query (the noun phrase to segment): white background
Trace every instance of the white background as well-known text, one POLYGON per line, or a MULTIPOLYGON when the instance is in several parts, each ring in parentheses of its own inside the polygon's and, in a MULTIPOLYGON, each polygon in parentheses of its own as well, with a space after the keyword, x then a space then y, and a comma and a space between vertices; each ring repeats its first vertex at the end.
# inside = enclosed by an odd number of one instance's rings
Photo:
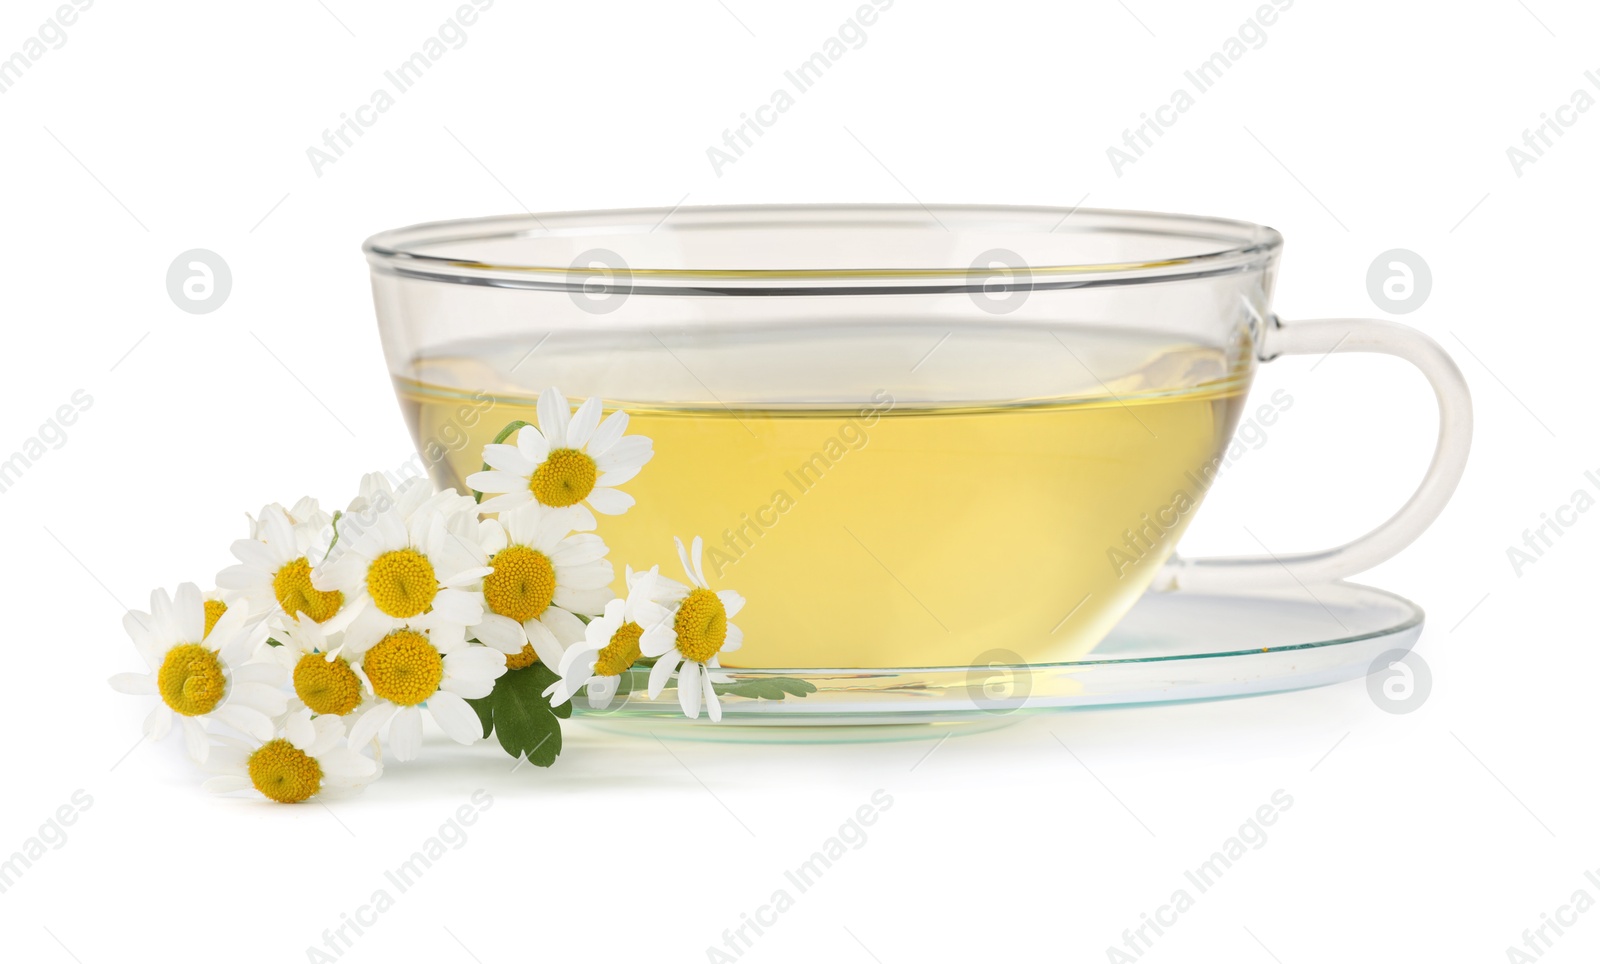
MULTIPOLYGON (((1600 69, 1600 9, 1568 0, 1298 3, 1142 159, 1116 176, 1105 152, 1239 28, 1256 3, 1143 0, 984 5, 901 1, 736 164, 715 175, 705 152, 851 16, 854 2, 499 3, 339 161, 315 175, 306 153, 454 12, 451 1, 289 0, 278 5, 97 3, 0 100, 6 341, 0 451, 18 449, 79 388, 94 404, 1 498, 6 610, 0 856, 21 845, 79 788, 94 799, 67 837, 0 897, 6 960, 300 960, 480 787, 494 799, 468 836, 343 955, 349 961, 700 960, 880 787, 895 801, 869 834, 744 955, 747 960, 909 961, 966 957, 1099 961, 1279 788, 1295 802, 1254 850, 1143 956, 1174 961, 1507 960, 1507 948, 1582 889, 1600 899, 1593 768, 1597 510, 1518 576, 1505 552, 1600 470, 1594 423, 1597 109, 1517 176, 1505 152, 1600 69), (1406 318, 1453 352, 1474 388, 1478 428, 1467 478, 1440 522, 1408 551, 1364 579, 1420 601, 1430 618, 1419 647, 1434 689, 1415 713, 1383 713, 1361 684, 1209 704, 1056 714, 942 743, 778 747, 672 744, 573 727, 556 768, 513 772, 498 747, 434 744, 353 802, 292 808, 204 795, 178 744, 136 745, 144 703, 110 692, 105 677, 139 666, 118 619, 156 586, 211 579, 250 508, 311 492, 342 505, 361 471, 399 464, 411 451, 380 356, 359 242, 375 230, 425 220, 515 211, 768 201, 913 201, 1167 209, 1264 221, 1288 236, 1276 304, 1284 318, 1374 314, 1365 273, 1379 251, 1407 247, 1432 265, 1432 297, 1406 318), (164 289, 168 263, 197 246, 222 254, 234 272, 231 298, 207 316, 179 312, 164 289)), ((1189 553, 1258 551, 1246 525, 1279 553, 1342 542, 1389 514, 1422 474, 1436 426, 1426 384, 1399 361, 1283 358, 1264 369, 1256 391, 1289 388, 1297 404, 1216 491, 1184 545, 1189 553)), ((0 57, 22 48, 56 4, 13 0, 0 11, 0 57)), ((1590 960, 1600 947, 1600 912, 1589 911, 1544 954, 1549 961, 1590 960)))

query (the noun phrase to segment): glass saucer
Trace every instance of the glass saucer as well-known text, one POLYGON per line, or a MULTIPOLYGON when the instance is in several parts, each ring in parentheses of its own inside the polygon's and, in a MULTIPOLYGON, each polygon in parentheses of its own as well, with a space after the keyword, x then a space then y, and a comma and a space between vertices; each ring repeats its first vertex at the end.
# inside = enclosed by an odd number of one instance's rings
POLYGON ((722 722, 684 719, 670 686, 655 702, 644 698, 648 670, 636 667, 610 708, 591 710, 581 694, 575 701, 578 718, 628 731, 645 725, 652 734, 683 739, 786 742, 924 738, 957 723, 980 729, 1010 722, 1019 712, 1076 707, 1215 699, 1308 688, 1361 677, 1384 651, 1410 649, 1425 622, 1422 609, 1403 597, 1370 587, 1341 582, 1310 587, 1224 593, 1190 591, 1148 592, 1091 653, 1073 661, 1029 665, 1009 658, 1002 641, 969 666, 856 669, 727 669, 734 683, 721 697, 722 722))

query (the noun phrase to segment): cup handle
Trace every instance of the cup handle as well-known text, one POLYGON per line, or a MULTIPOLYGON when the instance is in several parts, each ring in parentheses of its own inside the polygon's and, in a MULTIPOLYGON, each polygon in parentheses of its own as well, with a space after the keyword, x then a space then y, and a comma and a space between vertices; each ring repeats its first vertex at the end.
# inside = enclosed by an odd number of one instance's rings
POLYGON ((1337 352, 1371 352, 1397 356, 1414 364, 1431 383, 1439 408, 1438 436, 1432 461, 1419 487, 1398 511, 1376 528, 1343 546, 1303 554, 1189 559, 1171 556, 1152 586, 1163 591, 1182 589, 1203 591, 1287 583, 1303 585, 1325 583, 1363 572, 1390 558, 1414 541, 1440 514, 1462 476, 1470 447, 1473 417, 1469 389, 1458 367, 1436 342, 1416 329, 1388 321, 1363 319, 1322 319, 1284 323, 1274 316, 1258 344, 1258 357, 1263 363, 1281 355, 1330 354, 1337 352))

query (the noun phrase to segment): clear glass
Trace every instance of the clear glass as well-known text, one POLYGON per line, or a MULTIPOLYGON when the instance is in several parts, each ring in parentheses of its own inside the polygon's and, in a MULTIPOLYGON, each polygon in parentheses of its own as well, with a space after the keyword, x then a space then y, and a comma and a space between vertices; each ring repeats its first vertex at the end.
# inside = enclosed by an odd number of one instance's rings
POLYGON ((626 515, 599 517, 619 578, 624 564, 679 574, 671 537, 704 536, 710 582, 745 594, 744 647, 723 662, 747 670, 956 667, 995 663, 1057 663, 1085 657, 1151 586, 1345 575, 1397 550, 1438 513, 1464 461, 1464 387, 1450 400, 1452 366, 1417 348, 1427 340, 1352 321, 1357 338, 1332 345, 1332 329, 1279 324, 1268 308, 1281 237, 1271 229, 1232 220, 1125 212, 1001 207, 793 206, 544 214, 423 225, 377 235, 366 244, 386 357, 427 471, 441 484, 462 488, 484 444, 512 419, 533 420, 534 397, 548 386, 630 412, 633 430, 654 439, 655 459, 623 488, 639 501, 626 515), (1432 377, 1451 421, 1425 490, 1378 532, 1345 548, 1286 560, 1168 560, 1209 488, 1259 362, 1281 352, 1360 349, 1406 353, 1432 377))

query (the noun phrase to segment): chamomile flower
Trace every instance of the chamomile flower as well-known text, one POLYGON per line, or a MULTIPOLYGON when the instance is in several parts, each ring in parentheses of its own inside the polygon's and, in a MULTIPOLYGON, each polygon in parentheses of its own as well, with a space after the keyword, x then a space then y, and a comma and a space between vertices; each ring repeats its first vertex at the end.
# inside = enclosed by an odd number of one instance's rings
POLYGON ((362 704, 367 685, 343 653, 343 633, 328 633, 326 628, 307 616, 284 621, 275 637, 280 645, 269 650, 271 656, 279 661, 288 673, 295 695, 288 705, 291 713, 303 707, 318 715, 344 717, 356 711, 362 704))
POLYGON ((301 615, 334 628, 348 621, 357 610, 345 606, 345 594, 338 590, 322 591, 312 583, 313 568, 322 561, 319 544, 331 518, 316 507, 315 500, 303 500, 295 506, 294 514, 277 504, 267 505, 251 522, 251 538, 234 541, 230 549, 240 563, 222 570, 217 576, 218 586, 241 594, 257 612, 274 610, 293 620, 301 615))
POLYGON ((483 737, 480 720, 466 700, 485 697, 493 690, 494 681, 508 671, 504 654, 492 648, 467 642, 459 635, 442 635, 423 625, 408 622, 386 631, 369 621, 357 620, 345 634, 345 653, 358 662, 370 693, 366 706, 352 722, 348 744, 363 747, 387 728, 387 746, 399 761, 414 759, 420 749, 424 711, 454 740, 467 745, 483 737))
POLYGON ((742 644, 743 632, 729 620, 743 608, 744 598, 733 590, 711 591, 703 574, 703 540, 698 535, 692 541, 692 558, 680 539, 674 539, 681 563, 692 587, 676 604, 670 620, 664 619, 646 627, 640 639, 641 654, 658 659, 650 674, 649 697, 656 699, 674 671, 678 673, 677 691, 680 704, 686 716, 693 719, 698 717, 703 696, 710 719, 720 721, 721 709, 712 684, 726 679, 714 678, 711 670, 719 666, 718 653, 736 651, 742 644))
POLYGON ((551 386, 541 393, 537 402, 538 426, 525 426, 516 433, 515 444, 485 445, 483 460, 491 469, 468 475, 466 484, 485 494, 500 493, 482 501, 482 512, 499 512, 531 501, 555 508, 573 507, 577 518, 573 528, 585 530, 596 528, 592 511, 607 515, 620 515, 635 503, 633 498, 614 487, 631 480, 653 456, 651 440, 643 436, 623 436, 628 423, 627 413, 618 410, 601 422, 601 399, 588 397, 574 414, 560 391, 551 386))
POLYGON ((195 584, 184 583, 171 598, 163 589, 152 592, 150 612, 129 611, 123 624, 150 669, 149 673, 121 673, 110 678, 111 687, 126 694, 159 696, 161 701, 145 720, 146 737, 159 740, 169 732, 175 717, 180 718, 188 751, 195 760, 204 763, 210 746, 206 720, 215 720, 258 739, 271 738, 274 718, 285 711, 285 696, 280 690, 283 674, 277 663, 250 663, 252 655, 265 636, 265 623, 250 624, 245 606, 228 606, 207 634, 204 600, 195 584))
POLYGON ((382 770, 374 760, 344 746, 346 730, 340 717, 327 715, 313 717, 310 710, 303 709, 288 716, 281 730, 270 739, 254 741, 222 740, 212 747, 207 768, 217 775, 204 782, 205 789, 219 794, 251 789, 277 803, 298 803, 317 797, 327 797, 352 793, 376 779, 382 770))
POLYGON ((482 618, 482 603, 470 588, 491 571, 475 557, 476 523, 472 516, 453 510, 460 504, 429 497, 417 505, 401 500, 373 513, 370 524, 341 536, 338 556, 315 569, 311 575, 312 586, 321 592, 342 592, 346 603, 362 607, 350 626, 365 624, 368 630, 394 628, 409 620, 446 633, 458 635, 482 618))
POLYGON ((556 707, 572 698, 580 689, 586 689, 589 706, 596 709, 607 707, 614 697, 621 677, 641 656, 640 640, 646 627, 670 622, 679 602, 690 592, 689 587, 659 574, 659 566, 643 572, 630 569, 626 571, 627 599, 614 599, 607 603, 603 614, 587 623, 584 641, 568 648, 556 668, 560 676, 544 693, 556 707))
POLYGON ((479 524, 483 563, 494 570, 482 578, 481 595, 486 614, 470 632, 480 641, 506 654, 509 668, 520 669, 539 659, 554 671, 566 647, 585 637, 585 628, 578 616, 597 616, 614 595, 609 586, 615 574, 611 563, 604 558, 609 549, 594 533, 571 533, 572 512, 565 509, 551 509, 536 503, 526 503, 479 524))

